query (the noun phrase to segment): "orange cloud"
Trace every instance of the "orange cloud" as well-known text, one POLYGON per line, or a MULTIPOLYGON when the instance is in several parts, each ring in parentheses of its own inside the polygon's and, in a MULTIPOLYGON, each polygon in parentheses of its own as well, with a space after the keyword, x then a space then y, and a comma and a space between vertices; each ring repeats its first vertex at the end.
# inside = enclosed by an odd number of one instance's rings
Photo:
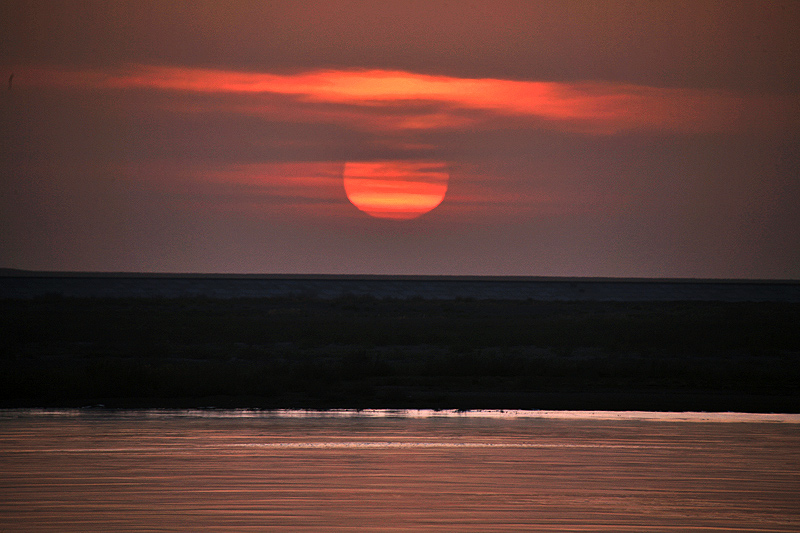
POLYGON ((269 217, 277 214, 297 216, 341 216, 341 207, 348 205, 342 185, 342 162, 297 162, 229 164, 191 163, 183 161, 155 160, 141 163, 121 165, 114 170, 138 182, 146 189, 159 191, 169 197, 174 204, 193 209, 201 208, 213 212, 246 212, 252 215, 269 217))
MULTIPOLYGON (((285 74, 139 65, 120 72, 109 73, 62 71, 57 75, 37 76, 52 83, 122 89, 138 88, 226 95, 279 96, 292 98, 291 113, 270 101, 250 101, 233 107, 240 112, 256 114, 299 114, 307 120, 340 121, 374 130, 418 130, 457 129, 478 124, 486 115, 529 118, 549 127, 593 134, 610 134, 631 130, 657 130, 686 132, 723 131, 751 126, 758 116, 765 125, 787 120, 784 109, 795 109, 800 100, 796 95, 769 98, 740 95, 714 90, 662 88, 602 82, 569 83, 491 79, 474 79, 427 75, 401 71, 375 70, 322 70, 285 74)), ((788 119, 797 120, 796 111, 788 119)))

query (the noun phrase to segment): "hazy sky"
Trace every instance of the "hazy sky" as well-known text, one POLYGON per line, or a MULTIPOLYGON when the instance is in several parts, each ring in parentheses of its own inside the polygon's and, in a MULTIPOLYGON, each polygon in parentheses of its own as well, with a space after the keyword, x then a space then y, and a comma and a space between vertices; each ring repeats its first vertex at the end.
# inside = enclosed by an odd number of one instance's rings
POLYGON ((52 270, 255 273, 439 274, 800 279, 800 2, 613 1, 483 2, 426 0, 417 2, 146 2, 3 2, 0 11, 0 243, 0 267, 52 270))

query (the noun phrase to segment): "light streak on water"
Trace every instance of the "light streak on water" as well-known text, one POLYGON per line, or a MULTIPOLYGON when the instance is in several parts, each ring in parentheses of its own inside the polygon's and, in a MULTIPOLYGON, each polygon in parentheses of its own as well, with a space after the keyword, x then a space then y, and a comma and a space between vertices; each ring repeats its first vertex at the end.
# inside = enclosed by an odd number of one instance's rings
POLYGON ((248 409, 107 409, 94 406, 80 409, 56 409, 38 408, 0 409, 0 419, 35 416, 54 417, 72 417, 113 416, 119 418, 307 418, 403 418, 412 419, 445 418, 529 419, 582 420, 604 420, 665 422, 778 423, 800 424, 800 414, 790 413, 691 412, 609 411, 527 410, 466 410, 400 409, 362 409, 301 410, 285 409, 270 410, 248 409))

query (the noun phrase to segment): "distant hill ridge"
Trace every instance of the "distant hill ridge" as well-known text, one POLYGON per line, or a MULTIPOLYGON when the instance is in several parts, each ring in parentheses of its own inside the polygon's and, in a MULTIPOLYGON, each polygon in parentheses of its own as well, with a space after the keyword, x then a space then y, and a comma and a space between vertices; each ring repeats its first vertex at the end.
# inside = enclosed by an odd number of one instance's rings
POLYGON ((309 280, 331 280, 442 281, 475 281, 564 282, 593 282, 612 283, 616 282, 647 283, 670 283, 777 284, 800 284, 800 280, 782 279, 714 278, 674 278, 563 276, 486 275, 376 274, 328 274, 256 273, 144 272, 124 272, 120 271, 108 272, 80 271, 44 271, 9 268, 0 268, 0 277, 107 278, 200 279, 309 280))
POLYGON ((482 300, 595 301, 653 301, 800 302, 800 281, 766 280, 726 280, 548 277, 498 276, 365 275, 347 274, 244 274, 44 272, 3 269, 0 273, 0 298, 33 298, 47 296, 118 298, 169 298, 192 297, 227 298, 263 298, 293 296, 327 299, 352 296, 382 298, 419 298, 436 300, 466 298, 482 300))

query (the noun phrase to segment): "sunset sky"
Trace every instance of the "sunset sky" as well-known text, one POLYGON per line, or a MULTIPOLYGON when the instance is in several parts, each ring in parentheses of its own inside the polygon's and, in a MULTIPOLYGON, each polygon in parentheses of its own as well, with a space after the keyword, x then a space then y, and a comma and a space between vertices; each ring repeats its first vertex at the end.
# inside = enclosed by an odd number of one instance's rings
POLYGON ((333 274, 411 274, 800 279, 800 2, 616 1, 505 2, 501 1, 13 2, 0 5, 0 267, 68 271, 333 274))

